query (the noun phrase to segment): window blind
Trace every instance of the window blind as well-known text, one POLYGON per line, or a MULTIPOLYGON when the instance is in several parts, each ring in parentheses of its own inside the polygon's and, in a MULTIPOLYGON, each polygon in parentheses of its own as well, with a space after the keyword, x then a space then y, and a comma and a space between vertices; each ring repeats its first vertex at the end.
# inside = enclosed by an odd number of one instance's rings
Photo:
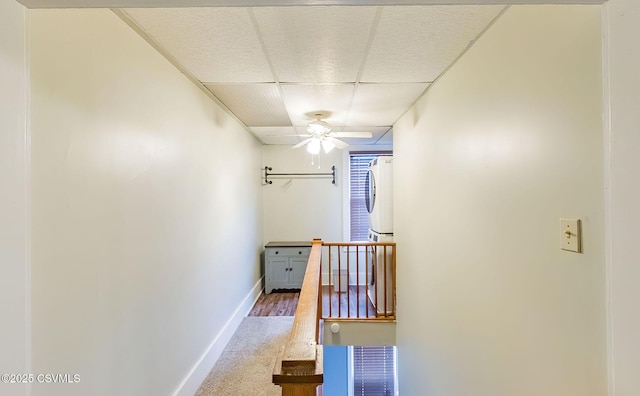
POLYGON ((368 213, 365 202, 365 198, 366 192, 365 187, 365 183, 369 162, 380 155, 391 154, 387 151, 370 152, 350 152, 350 159, 349 175, 350 185, 350 241, 366 241, 368 237, 369 222, 368 219, 368 213))
POLYGON ((354 396, 395 396, 396 365, 395 362, 395 346, 353 346, 353 376, 354 396))

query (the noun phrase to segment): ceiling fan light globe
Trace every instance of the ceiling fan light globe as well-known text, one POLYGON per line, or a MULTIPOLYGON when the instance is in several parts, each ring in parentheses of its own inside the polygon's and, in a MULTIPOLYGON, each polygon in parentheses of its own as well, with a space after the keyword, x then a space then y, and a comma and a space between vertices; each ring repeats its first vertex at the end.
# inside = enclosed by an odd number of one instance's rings
POLYGON ((327 140, 323 140, 322 143, 321 141, 322 147, 326 155, 328 153, 335 148, 335 145, 331 142, 327 140))
POLYGON ((312 139, 307 145, 307 151, 312 154, 315 155, 319 154, 321 147, 320 141, 316 139, 312 139))

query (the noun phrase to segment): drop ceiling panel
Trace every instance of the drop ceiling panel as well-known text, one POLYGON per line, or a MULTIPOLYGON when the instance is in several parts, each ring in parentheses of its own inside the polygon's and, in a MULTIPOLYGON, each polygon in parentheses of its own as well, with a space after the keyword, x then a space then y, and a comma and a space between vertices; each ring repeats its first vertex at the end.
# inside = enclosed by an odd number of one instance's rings
POLYGON ((324 120, 334 126, 339 126, 344 125, 351 102, 354 90, 355 84, 281 84, 285 104, 293 125, 300 126, 306 126, 313 118, 313 114, 320 111, 328 115, 324 120))
POLYGON ((205 86, 237 116, 246 126, 290 126, 291 123, 280 94, 278 87, 275 83, 269 83, 267 84, 205 84, 205 86))
POLYGON ((134 9, 125 10, 139 27, 194 76, 202 82, 274 82, 272 73, 247 9, 238 7, 222 8, 134 9))
POLYGON ((329 115, 324 119, 337 131, 371 131, 374 136, 370 139, 344 139, 352 145, 389 144, 392 138, 391 126, 404 114, 435 78, 454 62, 502 10, 503 6, 344 6, 260 7, 166 8, 127 9, 127 13, 138 26, 169 58, 202 83, 266 144, 296 144, 302 139, 297 136, 286 136, 306 133, 306 126, 318 111, 329 115))
POLYGON ((383 84, 359 84, 357 88, 353 103, 347 121, 346 125, 354 125, 375 126, 386 125, 391 126, 417 99, 426 89, 430 85, 425 83, 398 83, 394 84, 388 83, 383 84))
POLYGON ((284 82, 305 82, 309 83, 326 82, 355 82, 366 53, 366 48, 377 7, 258 7, 253 10, 268 53, 279 81, 284 82))
POLYGON ((450 65, 502 10, 505 6, 406 6, 402 7, 384 7, 361 78, 361 82, 432 82, 450 65))

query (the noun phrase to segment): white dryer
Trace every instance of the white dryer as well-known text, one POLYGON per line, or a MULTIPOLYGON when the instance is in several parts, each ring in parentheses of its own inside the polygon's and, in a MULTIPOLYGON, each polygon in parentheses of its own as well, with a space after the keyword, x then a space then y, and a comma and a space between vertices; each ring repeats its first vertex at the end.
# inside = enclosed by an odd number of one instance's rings
MULTIPOLYGON (((377 316, 382 316, 393 313, 393 251, 391 246, 371 246, 369 252, 369 270, 370 278, 367 290, 369 299, 376 310, 377 316)), ((368 238, 369 242, 393 242, 393 234, 381 234, 369 229, 368 238)))
POLYGON ((369 217, 369 228, 379 234, 393 234, 393 187, 392 156, 379 156, 370 162, 369 167, 365 181, 365 200, 369 217))

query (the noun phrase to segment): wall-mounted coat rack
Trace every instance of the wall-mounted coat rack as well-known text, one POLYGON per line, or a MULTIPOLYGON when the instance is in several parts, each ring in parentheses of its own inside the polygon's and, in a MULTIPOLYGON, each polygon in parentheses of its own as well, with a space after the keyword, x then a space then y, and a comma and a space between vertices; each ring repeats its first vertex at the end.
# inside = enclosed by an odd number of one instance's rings
POLYGON ((273 180, 269 180, 269 177, 282 178, 295 178, 299 179, 310 178, 316 179, 317 178, 332 178, 332 184, 336 185, 336 167, 332 165, 332 172, 328 173, 269 173, 273 168, 265 165, 264 172, 264 178, 266 184, 272 184, 273 180))

